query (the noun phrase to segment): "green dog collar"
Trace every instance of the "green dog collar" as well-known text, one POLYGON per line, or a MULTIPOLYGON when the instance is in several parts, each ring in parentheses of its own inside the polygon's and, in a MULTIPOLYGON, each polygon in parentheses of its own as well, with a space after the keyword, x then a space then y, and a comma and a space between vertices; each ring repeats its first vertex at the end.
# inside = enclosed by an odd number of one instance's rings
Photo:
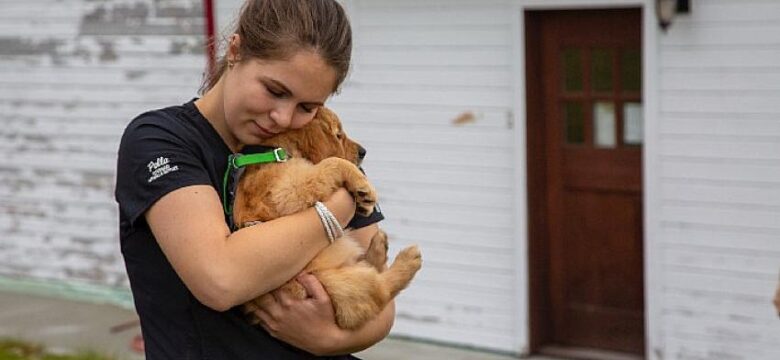
POLYGON ((226 215, 232 215, 232 204, 231 199, 234 195, 229 197, 229 187, 234 189, 239 179, 235 179, 236 184, 231 184, 234 186, 227 186, 232 172, 240 169, 246 166, 267 163, 278 163, 285 162, 289 159, 286 151, 282 148, 277 148, 268 152, 252 154, 243 154, 239 153, 230 155, 228 159, 228 165, 223 177, 222 195, 223 199, 223 208, 226 215))

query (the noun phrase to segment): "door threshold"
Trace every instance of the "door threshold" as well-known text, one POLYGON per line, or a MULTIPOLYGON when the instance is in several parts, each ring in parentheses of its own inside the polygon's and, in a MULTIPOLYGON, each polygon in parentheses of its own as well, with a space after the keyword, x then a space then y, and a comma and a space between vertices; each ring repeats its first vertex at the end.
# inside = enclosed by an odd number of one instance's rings
POLYGON ((613 351, 588 348, 570 347, 552 345, 541 347, 538 352, 541 354, 556 357, 567 359, 592 360, 641 360, 645 358, 639 355, 613 351))

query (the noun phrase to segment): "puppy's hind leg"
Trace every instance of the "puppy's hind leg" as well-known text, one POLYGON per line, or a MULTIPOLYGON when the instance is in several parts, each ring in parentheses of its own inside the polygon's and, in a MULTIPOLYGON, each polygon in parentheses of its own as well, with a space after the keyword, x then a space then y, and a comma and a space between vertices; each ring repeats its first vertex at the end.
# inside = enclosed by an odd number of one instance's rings
POLYGON ((421 252, 417 246, 411 246, 402 250, 396 257, 392 265, 385 271, 379 274, 383 285, 391 297, 395 297, 400 291, 407 287, 419 269, 421 268, 422 262, 421 252))
POLYGON ((386 268, 388 245, 387 235, 382 229, 378 229, 377 233, 372 237, 370 245, 365 254, 365 261, 373 266, 379 273, 383 272, 386 268))

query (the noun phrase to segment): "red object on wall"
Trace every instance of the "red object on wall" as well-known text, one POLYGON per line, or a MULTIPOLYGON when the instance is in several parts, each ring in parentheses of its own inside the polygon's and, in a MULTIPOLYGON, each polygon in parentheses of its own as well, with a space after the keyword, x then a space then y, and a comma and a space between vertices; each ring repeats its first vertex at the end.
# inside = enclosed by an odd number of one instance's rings
POLYGON ((213 0, 204 0, 203 6, 204 8, 206 43, 206 53, 208 64, 208 72, 210 73, 214 71, 216 58, 215 17, 215 13, 213 5, 213 0))

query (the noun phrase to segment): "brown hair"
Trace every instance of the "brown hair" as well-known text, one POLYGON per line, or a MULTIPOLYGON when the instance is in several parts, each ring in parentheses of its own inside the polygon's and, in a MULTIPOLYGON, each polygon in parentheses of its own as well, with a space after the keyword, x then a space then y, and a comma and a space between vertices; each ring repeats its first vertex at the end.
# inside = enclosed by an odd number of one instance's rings
MULTIPOLYGON (((238 34, 240 38, 239 56, 241 60, 256 58, 267 60, 286 60, 299 50, 312 50, 318 53, 328 65, 337 72, 337 79, 334 89, 334 93, 346 77, 349 68, 352 44, 351 28, 347 17, 342 7, 334 0, 246 0, 241 10, 234 33, 238 34)), ((227 67, 226 55, 222 55, 213 69, 209 69, 200 90, 201 95, 212 88, 219 80, 227 67)))

